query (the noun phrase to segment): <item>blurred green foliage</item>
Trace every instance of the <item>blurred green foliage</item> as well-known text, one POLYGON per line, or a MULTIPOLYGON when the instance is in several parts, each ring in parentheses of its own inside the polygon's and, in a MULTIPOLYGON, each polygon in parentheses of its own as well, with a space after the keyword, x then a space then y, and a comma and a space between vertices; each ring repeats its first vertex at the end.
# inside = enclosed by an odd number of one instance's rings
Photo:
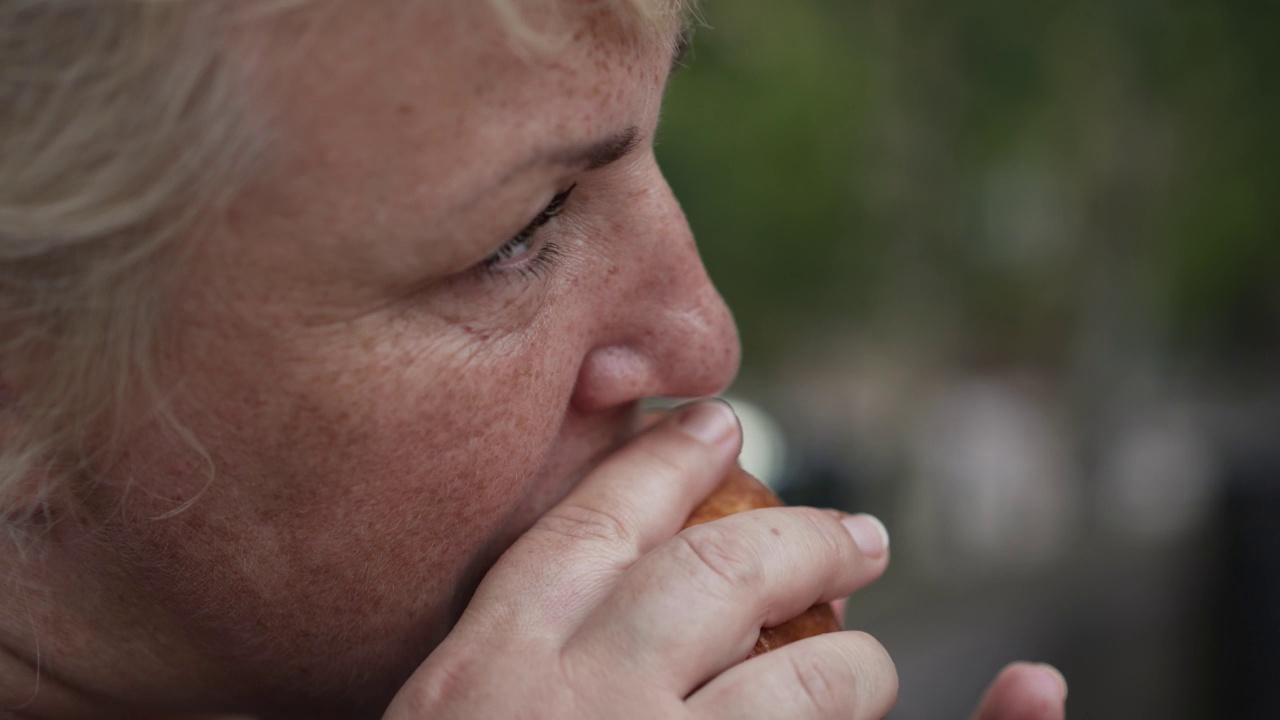
POLYGON ((806 332, 845 325, 900 333, 905 318, 922 333, 950 332, 962 355, 969 344, 1017 357, 1050 355, 1101 323, 1117 338, 1140 333, 1154 347, 1214 355, 1274 343, 1280 320, 1280 241, 1280 91, 1280 55, 1271 36, 1280 23, 1280 3, 1257 0, 1073 0, 1046 4, 985 0, 957 4, 934 1, 739 0, 706 4, 707 22, 669 93, 658 154, 698 236, 708 268, 740 321, 748 360, 765 367, 806 332))

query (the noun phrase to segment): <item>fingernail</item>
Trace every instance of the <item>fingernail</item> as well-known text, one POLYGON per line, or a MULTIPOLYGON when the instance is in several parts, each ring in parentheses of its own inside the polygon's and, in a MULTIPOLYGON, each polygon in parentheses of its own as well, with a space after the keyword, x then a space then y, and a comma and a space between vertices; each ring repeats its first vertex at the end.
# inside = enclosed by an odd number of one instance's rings
POLYGON ((712 399, 691 404, 681 409, 678 416, 678 424, 688 434, 709 445, 719 444, 734 432, 737 426, 737 418, 728 403, 718 399, 712 399))
POLYGON ((1038 666, 1052 674, 1055 677, 1062 689, 1062 693, 1063 699, 1066 699, 1068 692, 1068 685, 1066 680, 1062 673, 1055 667, 1051 665, 1043 663, 1040 663, 1038 666))
POLYGON ((889 536, 886 528, 880 520, 870 514, 858 514, 843 518, 842 523, 850 534, 858 547, 866 556, 874 558, 883 555, 889 549, 889 536))

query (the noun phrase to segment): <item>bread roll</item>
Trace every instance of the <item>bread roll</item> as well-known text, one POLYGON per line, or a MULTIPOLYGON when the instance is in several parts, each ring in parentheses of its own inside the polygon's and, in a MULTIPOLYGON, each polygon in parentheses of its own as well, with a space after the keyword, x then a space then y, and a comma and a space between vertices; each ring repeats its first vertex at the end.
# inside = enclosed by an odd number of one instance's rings
MULTIPOLYGON (((712 521, 728 515, 753 509, 782 506, 781 501, 765 486, 745 471, 736 465, 723 482, 705 501, 696 508, 685 523, 685 527, 712 521)), ((801 639, 842 629, 831 606, 827 603, 814 606, 796 618, 772 628, 763 628, 757 641, 747 658, 752 657, 801 639)))

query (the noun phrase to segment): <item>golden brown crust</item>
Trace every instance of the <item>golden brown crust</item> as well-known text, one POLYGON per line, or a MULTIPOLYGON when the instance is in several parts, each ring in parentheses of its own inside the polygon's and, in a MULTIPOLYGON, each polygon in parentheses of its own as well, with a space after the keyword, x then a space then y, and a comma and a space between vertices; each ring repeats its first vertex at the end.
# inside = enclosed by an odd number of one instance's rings
MULTIPOLYGON (((728 515, 753 509, 782 506, 781 502, 768 488, 736 465, 719 487, 693 511, 686 522, 685 527, 712 521, 728 515)), ((841 630, 841 626, 829 604, 820 604, 814 606, 796 618, 775 627, 762 629, 760 636, 748 657, 752 657, 804 638, 841 630)))

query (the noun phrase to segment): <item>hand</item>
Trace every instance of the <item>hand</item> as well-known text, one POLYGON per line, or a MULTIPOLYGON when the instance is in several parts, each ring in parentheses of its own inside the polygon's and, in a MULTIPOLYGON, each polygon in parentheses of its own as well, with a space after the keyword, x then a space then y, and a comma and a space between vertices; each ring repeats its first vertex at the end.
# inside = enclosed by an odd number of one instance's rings
POLYGON ((896 699, 897 674, 883 647, 864 633, 845 632, 809 638, 744 662, 761 626, 786 621, 817 602, 843 597, 879 577, 888 563, 888 549, 867 520, 802 507, 751 511, 680 531, 687 514, 718 484, 740 449, 740 431, 726 405, 708 401, 671 414, 609 458, 510 548, 487 575, 458 624, 395 698, 384 720, 467 718, 658 718, 720 720, 877 719, 886 715, 896 699))
POLYGON ((1025 663, 1016 663, 1005 668, 990 685, 972 720, 1061 720, 1065 719, 1066 682, 1058 671, 1050 666, 1025 663))

